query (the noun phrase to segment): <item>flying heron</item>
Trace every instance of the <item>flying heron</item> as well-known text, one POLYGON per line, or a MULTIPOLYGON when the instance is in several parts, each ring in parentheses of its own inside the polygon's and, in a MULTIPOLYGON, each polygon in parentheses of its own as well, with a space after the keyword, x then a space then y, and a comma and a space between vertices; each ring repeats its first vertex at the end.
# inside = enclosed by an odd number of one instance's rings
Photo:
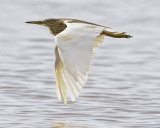
POLYGON ((89 68, 92 57, 94 54, 99 45, 103 42, 104 36, 109 36, 115 38, 129 38, 133 37, 129 35, 124 32, 123 33, 119 33, 111 29, 111 28, 92 23, 80 20, 74 19, 67 19, 63 18, 65 19, 48 19, 40 21, 30 21, 25 23, 27 23, 41 25, 48 27, 50 31, 55 37, 56 46, 55 49, 55 59, 56 57, 55 65, 56 87, 58 99, 62 99, 65 106, 67 103, 67 96, 71 96, 70 97, 73 102, 79 95, 79 94, 87 79, 88 75, 89 68))

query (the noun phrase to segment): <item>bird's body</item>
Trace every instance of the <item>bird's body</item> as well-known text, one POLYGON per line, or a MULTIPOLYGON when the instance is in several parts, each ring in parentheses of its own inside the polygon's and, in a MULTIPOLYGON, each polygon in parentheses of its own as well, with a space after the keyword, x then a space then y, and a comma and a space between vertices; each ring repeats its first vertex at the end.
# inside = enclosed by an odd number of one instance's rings
POLYGON ((130 38, 131 36, 124 33, 118 33, 114 31, 110 28, 92 23, 79 20, 71 19, 48 19, 46 20, 40 21, 36 21, 26 22, 29 23, 43 25, 49 28, 51 33, 55 36, 55 40, 57 44, 55 48, 55 59, 56 57, 55 67, 56 83, 57 95, 60 100, 61 98, 66 106, 67 102, 67 98, 68 94, 70 96, 72 101, 74 101, 76 97, 78 97, 79 94, 87 79, 88 75, 89 68, 92 57, 99 45, 103 42, 104 36, 108 36, 118 38, 130 38))

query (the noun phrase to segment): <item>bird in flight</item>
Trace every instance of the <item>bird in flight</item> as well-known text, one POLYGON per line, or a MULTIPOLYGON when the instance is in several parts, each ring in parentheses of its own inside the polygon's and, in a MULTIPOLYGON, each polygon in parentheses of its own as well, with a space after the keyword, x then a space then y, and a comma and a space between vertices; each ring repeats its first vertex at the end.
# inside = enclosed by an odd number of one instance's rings
POLYGON ((50 31, 55 37, 56 46, 55 49, 55 59, 56 57, 55 64, 55 65, 56 87, 58 99, 62 99, 65 106, 67 103, 67 96, 69 96, 73 102, 78 97, 81 90, 83 86, 84 86, 88 76, 89 67, 91 62, 92 57, 94 54, 99 45, 103 42, 104 36, 107 36, 115 38, 129 38, 133 37, 129 35, 124 32, 123 33, 119 33, 111 29, 111 28, 92 23, 80 20, 74 19, 67 19, 63 18, 65 19, 48 19, 40 21, 30 21, 25 23, 27 23, 41 25, 48 27, 50 31))

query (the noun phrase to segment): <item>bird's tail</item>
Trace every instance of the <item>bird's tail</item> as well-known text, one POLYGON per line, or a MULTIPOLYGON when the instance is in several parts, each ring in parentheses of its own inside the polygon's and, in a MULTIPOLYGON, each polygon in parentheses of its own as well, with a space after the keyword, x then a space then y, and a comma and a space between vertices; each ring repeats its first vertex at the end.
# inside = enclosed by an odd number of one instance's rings
POLYGON ((122 33, 115 32, 111 29, 105 29, 102 31, 102 35, 109 36, 115 38, 130 38, 133 36, 126 34, 126 32, 122 32, 122 33))

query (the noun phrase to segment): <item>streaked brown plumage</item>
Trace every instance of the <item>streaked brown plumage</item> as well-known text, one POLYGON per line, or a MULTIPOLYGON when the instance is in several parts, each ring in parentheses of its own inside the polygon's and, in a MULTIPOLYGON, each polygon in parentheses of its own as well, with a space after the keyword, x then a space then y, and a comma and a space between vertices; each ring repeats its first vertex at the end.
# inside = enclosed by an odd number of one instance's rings
MULTIPOLYGON (((67 28, 67 25, 63 22, 66 20, 70 20, 69 23, 82 23, 89 24, 97 26, 101 26, 102 25, 100 25, 89 22, 84 21, 75 19, 70 19, 65 18, 61 19, 48 19, 40 21, 35 21, 25 22, 27 23, 36 24, 43 25, 49 28, 50 32, 54 35, 56 36, 58 34, 67 28)), ((104 30, 101 34, 103 35, 112 37, 117 38, 130 38, 133 37, 129 35, 124 32, 120 33, 116 32, 112 32, 104 30)), ((110 27, 105 27, 107 28, 108 28, 110 27)), ((106 26, 102 26, 103 27, 104 27, 106 26)))

